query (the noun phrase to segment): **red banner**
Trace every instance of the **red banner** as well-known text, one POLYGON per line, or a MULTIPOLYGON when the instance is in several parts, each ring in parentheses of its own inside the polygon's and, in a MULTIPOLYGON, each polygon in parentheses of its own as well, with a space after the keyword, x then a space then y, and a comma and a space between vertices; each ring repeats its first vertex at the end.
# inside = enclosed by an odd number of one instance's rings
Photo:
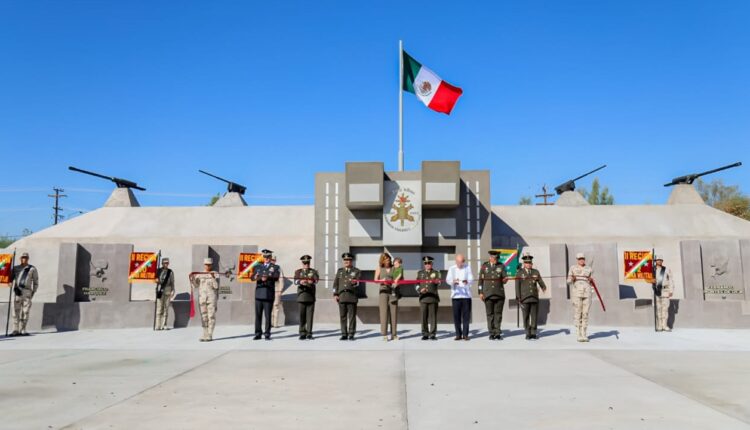
POLYGON ((653 257, 651 251, 624 251, 624 279, 637 279, 649 281, 653 280, 653 257))
POLYGON ((263 260, 262 254, 258 253, 240 253, 239 256, 238 269, 238 274, 237 278, 239 282, 252 282, 250 278, 253 272, 254 268, 257 264, 261 264, 263 260))
POLYGON ((130 256, 129 277, 130 282, 152 281, 156 280, 158 254, 153 252, 132 252, 130 256))
POLYGON ((12 270, 13 258, 13 254, 0 254, 0 284, 10 284, 10 277, 12 270))

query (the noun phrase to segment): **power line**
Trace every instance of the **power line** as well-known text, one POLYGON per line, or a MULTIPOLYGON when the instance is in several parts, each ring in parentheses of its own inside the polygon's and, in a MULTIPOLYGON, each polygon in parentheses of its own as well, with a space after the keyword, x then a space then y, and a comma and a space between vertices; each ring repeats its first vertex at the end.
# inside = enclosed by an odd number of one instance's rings
POLYGON ((65 217, 59 213, 63 209, 59 205, 59 199, 67 196, 60 193, 64 192, 64 189, 55 187, 53 189, 55 193, 54 195, 48 195, 48 197, 55 199, 55 205, 53 206, 54 214, 54 225, 57 225, 60 220, 65 217))

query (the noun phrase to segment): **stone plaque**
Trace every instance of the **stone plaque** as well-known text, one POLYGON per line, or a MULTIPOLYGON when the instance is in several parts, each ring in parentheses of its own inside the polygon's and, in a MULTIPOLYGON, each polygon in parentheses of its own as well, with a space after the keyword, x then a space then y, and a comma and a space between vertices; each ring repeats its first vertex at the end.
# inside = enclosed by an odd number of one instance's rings
POLYGON ((718 240, 716 241, 701 241, 701 251, 703 275, 703 292, 705 300, 744 300, 744 289, 739 244, 738 240, 718 240))
POLYGON ((422 208, 421 181, 416 180, 402 180, 398 181, 384 181, 383 229, 383 244, 387 246, 399 245, 418 246, 422 245, 422 208))

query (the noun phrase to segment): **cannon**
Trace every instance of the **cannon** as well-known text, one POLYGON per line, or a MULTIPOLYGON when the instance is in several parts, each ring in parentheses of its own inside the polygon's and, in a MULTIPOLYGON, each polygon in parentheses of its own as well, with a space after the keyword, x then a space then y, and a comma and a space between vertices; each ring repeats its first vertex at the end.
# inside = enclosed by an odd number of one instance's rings
POLYGON ((736 163, 728 165, 723 166, 718 168, 706 171, 699 173, 690 174, 674 178, 671 182, 663 185, 666 187, 681 184, 686 184, 691 185, 697 179, 703 176, 725 170, 732 168, 741 166, 743 164, 740 162, 736 162, 736 163))
POLYGON ((227 192, 236 192, 240 194, 240 195, 244 195, 246 191, 246 187, 242 185, 236 183, 217 176, 208 172, 199 169, 199 172, 224 182, 227 183, 227 192))
POLYGON ((131 188, 136 189, 142 191, 146 191, 146 189, 137 185, 135 182, 121 178, 113 177, 108 176, 89 171, 71 166, 69 166, 69 170, 108 180, 116 184, 117 188, 131 188))
POLYGON ((555 192, 556 190, 557 195, 561 195, 563 193, 567 191, 575 191, 575 181, 576 181, 594 173, 608 166, 605 164, 593 170, 573 179, 567 181, 555 187, 555 192))

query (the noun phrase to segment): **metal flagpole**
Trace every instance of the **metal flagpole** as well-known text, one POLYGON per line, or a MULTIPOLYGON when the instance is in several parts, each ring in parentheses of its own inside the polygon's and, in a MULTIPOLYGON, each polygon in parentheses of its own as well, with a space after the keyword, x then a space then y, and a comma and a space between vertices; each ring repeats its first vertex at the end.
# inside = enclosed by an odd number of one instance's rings
POLYGON ((9 279, 10 283, 8 284, 9 290, 8 306, 6 318, 6 325, 5 336, 8 337, 9 331, 9 324, 11 312, 11 308, 13 299, 13 270, 14 268, 16 252, 14 248, 13 256, 10 265, 11 270, 10 272, 9 279))
MULTIPOLYGON (((163 287, 159 284, 160 280, 158 275, 159 275, 160 264, 161 256, 161 250, 159 250, 157 255, 157 259, 155 263, 156 265, 156 270, 157 280, 155 294, 154 314, 153 321, 154 321, 153 326, 153 330, 156 331, 157 315, 157 310, 158 302, 160 299, 158 292, 160 287, 163 287)), ((163 293, 163 288, 162 289, 162 295, 163 293)))
POLYGON ((399 171, 404 171, 404 161, 403 138, 403 89, 402 91, 404 66, 403 65, 403 41, 399 39, 399 75, 398 84, 399 92, 398 90, 399 98, 399 141, 398 164, 399 171))
POLYGON ((655 254, 655 248, 652 248, 652 256, 651 254, 652 259, 651 264, 652 262, 652 274, 654 282, 652 290, 653 290, 653 302, 654 324, 654 329, 657 333, 658 322, 657 307, 656 303, 657 299, 656 291, 657 293, 658 286, 656 283, 656 277, 655 254))

